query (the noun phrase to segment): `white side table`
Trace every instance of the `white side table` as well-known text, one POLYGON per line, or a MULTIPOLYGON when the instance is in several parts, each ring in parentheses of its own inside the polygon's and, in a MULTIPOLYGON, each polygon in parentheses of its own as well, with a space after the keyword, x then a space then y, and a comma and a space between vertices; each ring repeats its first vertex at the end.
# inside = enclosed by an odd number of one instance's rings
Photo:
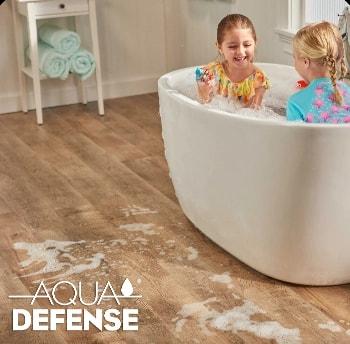
MULTIPOLYGON (((17 58, 19 70, 19 78, 22 108, 23 112, 28 112, 28 104, 26 83, 25 76, 29 76, 33 81, 37 124, 43 124, 41 92, 41 86, 40 81, 46 77, 41 75, 39 69, 38 46, 37 19, 40 19, 77 16, 85 15, 89 15, 90 30, 92 45, 92 51, 96 65, 95 73, 97 92, 98 110, 100 115, 104 115, 104 109, 102 89, 100 61, 96 14, 95 0, 12 0, 12 9, 14 20, 14 26, 16 39, 17 53, 17 58), (31 58, 31 66, 25 66, 25 58, 23 32, 21 25, 21 15, 27 17, 28 27, 28 36, 31 58)), ((87 102, 86 93, 82 81, 80 85, 82 101, 85 105, 87 102)))

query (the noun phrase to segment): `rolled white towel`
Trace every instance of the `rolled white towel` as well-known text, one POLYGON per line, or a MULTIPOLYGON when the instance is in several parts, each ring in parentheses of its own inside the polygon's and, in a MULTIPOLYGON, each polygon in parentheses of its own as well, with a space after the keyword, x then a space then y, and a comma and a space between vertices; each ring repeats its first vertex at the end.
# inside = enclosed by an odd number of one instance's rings
POLYGON ((84 80, 91 76, 95 70, 96 65, 94 57, 88 50, 84 49, 80 49, 69 58, 70 64, 70 70, 71 72, 76 74, 81 80, 84 80))
MULTIPOLYGON (((38 46, 39 70, 49 78, 55 78, 66 79, 69 74, 69 60, 67 56, 57 51, 53 48, 39 41, 38 46)), ((30 60, 30 50, 28 47, 27 52, 28 57, 30 60)))
POLYGON ((76 32, 60 28, 54 25, 48 24, 44 24, 39 27, 38 32, 38 36, 41 41, 52 47, 56 50, 64 54, 71 55, 76 52, 77 52, 80 47, 81 41, 80 36, 76 32))

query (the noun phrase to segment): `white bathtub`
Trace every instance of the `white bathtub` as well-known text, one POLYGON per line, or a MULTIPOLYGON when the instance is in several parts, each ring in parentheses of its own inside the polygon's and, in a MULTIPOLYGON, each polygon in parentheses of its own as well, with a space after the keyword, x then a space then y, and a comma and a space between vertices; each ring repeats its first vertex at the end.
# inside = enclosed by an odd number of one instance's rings
MULTIPOLYGON (((158 83, 162 129, 166 155, 174 188, 183 211, 193 224, 208 237, 241 261, 260 272, 277 279, 289 282, 308 285, 330 285, 350 283, 350 126, 345 124, 331 125, 296 123, 264 119, 249 118, 207 108, 177 91, 187 85, 194 84, 194 67, 175 71, 162 76, 158 83)), ((294 93, 296 81, 300 79, 292 67, 272 64, 257 64, 266 72, 272 83, 271 95, 286 101, 286 90, 294 93)))

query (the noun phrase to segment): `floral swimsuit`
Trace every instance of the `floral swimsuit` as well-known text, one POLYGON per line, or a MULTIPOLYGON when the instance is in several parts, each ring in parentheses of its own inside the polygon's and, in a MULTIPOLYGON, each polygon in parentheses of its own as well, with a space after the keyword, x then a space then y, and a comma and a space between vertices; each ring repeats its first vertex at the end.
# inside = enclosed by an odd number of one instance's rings
MULTIPOLYGON (((220 96, 228 97, 239 103, 246 104, 249 100, 249 99, 255 95, 255 90, 260 87, 268 89, 270 88, 270 83, 269 79, 265 76, 262 70, 258 69, 241 82, 237 83, 231 81, 226 74, 222 63, 216 62, 212 62, 207 65, 199 69, 208 76, 209 80, 213 79, 213 83, 217 94, 222 95, 220 96)), ((196 75, 197 73, 197 82, 199 79, 199 73, 197 68, 196 75)))

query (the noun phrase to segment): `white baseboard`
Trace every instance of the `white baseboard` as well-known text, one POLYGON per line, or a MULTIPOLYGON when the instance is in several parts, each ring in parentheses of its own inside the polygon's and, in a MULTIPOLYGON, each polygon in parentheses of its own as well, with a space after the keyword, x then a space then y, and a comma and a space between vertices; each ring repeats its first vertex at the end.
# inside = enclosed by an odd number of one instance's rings
MULTIPOLYGON (((130 78, 123 80, 119 80, 102 82, 104 99, 110 99, 135 95, 149 93, 157 91, 157 81, 161 75, 153 75, 140 78, 130 78)), ((54 81, 51 85, 49 80, 44 80, 41 84, 42 98, 43 108, 50 107, 73 104, 80 103, 77 83, 71 80, 63 81, 54 81), (59 83, 64 83, 61 88, 59 83)), ((18 112, 22 111, 20 93, 16 94, 0 95, 0 114, 18 112)), ((93 77, 86 81, 85 87, 88 101, 96 101, 97 97, 94 79, 93 77)), ((34 96, 31 84, 28 93, 28 110, 35 109, 34 96)))

